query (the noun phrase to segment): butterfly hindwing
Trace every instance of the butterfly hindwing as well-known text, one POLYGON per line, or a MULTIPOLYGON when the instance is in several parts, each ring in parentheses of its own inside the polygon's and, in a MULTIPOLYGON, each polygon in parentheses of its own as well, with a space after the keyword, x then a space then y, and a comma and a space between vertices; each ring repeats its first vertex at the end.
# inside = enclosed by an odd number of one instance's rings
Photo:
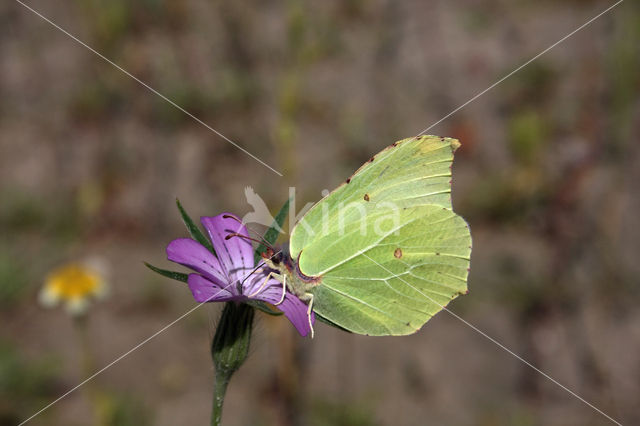
POLYGON ((402 140, 382 151, 357 171, 350 179, 314 206, 294 228, 290 245, 292 258, 298 260, 300 271, 306 275, 320 277, 320 284, 313 289, 315 313, 354 333, 374 335, 401 335, 413 333, 452 299, 465 292, 471 246, 470 232, 464 220, 452 211, 450 197, 451 164, 454 150, 460 145, 453 139, 426 136, 402 140))

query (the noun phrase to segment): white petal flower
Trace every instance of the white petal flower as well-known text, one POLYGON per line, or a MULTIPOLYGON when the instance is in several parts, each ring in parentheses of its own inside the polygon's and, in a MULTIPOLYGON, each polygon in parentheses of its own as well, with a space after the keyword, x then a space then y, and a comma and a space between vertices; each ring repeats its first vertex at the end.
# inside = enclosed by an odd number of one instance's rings
POLYGON ((88 264, 71 263, 62 266, 52 271, 47 278, 43 287, 38 296, 39 302, 46 307, 51 307, 56 305, 60 302, 64 303, 67 311, 74 316, 81 315, 87 312, 92 298, 96 300, 105 298, 108 293, 108 287, 103 277, 103 274, 88 264))

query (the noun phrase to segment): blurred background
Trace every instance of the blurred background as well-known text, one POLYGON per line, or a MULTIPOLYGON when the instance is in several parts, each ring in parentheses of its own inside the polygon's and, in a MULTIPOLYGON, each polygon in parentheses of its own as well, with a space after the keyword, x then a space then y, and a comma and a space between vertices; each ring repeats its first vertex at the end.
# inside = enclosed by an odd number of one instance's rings
MULTIPOLYGON (((28 4, 276 169, 282 178, 229 144, 14 1, 0 3, 0 425, 15 425, 195 305, 188 288, 146 270, 143 260, 170 269, 163 250, 170 240, 187 235, 174 204, 177 196, 193 217, 229 211, 242 215, 250 211, 243 189, 251 185, 275 212, 287 198, 289 185, 297 187, 297 210, 339 184, 372 155, 396 140, 413 136, 609 6, 614 1, 344 1, 308 2, 181 0, 30 0, 28 4), (37 301, 46 276, 59 265, 98 258, 110 290, 109 298, 91 305, 83 322, 73 319, 62 309, 44 309, 37 301)), ((429 132, 459 138, 464 145, 455 156, 453 206, 471 225, 474 244, 469 294, 449 306, 454 311, 622 423, 640 424, 640 289, 638 285, 640 245, 640 4, 628 0, 429 132)), ((370 338, 344 333, 320 324, 313 341, 300 338, 286 320, 258 315, 251 357, 231 382, 223 417, 226 425, 606 425, 608 420, 444 311, 412 337, 370 338)), ((201 425, 209 423, 213 377, 209 348, 220 306, 202 307, 33 420, 33 425, 201 425)))

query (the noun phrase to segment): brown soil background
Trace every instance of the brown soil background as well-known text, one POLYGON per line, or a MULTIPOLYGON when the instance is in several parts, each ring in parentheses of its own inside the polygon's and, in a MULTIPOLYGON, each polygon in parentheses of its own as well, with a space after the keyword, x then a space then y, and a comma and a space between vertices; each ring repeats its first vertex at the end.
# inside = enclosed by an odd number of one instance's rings
MULTIPOLYGON (((173 202, 178 196, 192 216, 249 212, 243 189, 251 185, 275 211, 287 197, 289 185, 297 187, 298 207, 339 184, 373 154, 394 141, 418 133, 612 4, 604 1, 378 1, 276 2, 179 0, 82 0, 63 2, 33 0, 27 3, 284 174, 280 178, 13 1, 0 4, 0 305, 0 425, 15 425, 84 379, 78 331, 62 310, 43 310, 35 301, 46 272, 65 261, 96 256, 109 266, 110 298, 90 311, 88 329, 94 369, 102 367, 195 305, 187 288, 147 271, 142 260, 168 268, 163 249, 170 240, 186 235, 173 202)), ((463 144, 454 165, 453 203, 470 224, 474 240, 470 294, 450 304, 452 310, 624 424, 640 424, 640 293, 638 285, 640 246, 640 144, 640 7, 628 0, 429 132, 459 138, 463 144)), ((448 314, 440 313, 417 334, 400 338, 371 338, 347 334, 318 324, 314 341, 301 339, 286 321, 258 315, 251 356, 230 385, 224 416, 225 425, 605 425, 608 420, 448 314)), ((220 307, 204 306, 33 420, 32 425, 208 425, 213 376, 208 347, 220 307)))

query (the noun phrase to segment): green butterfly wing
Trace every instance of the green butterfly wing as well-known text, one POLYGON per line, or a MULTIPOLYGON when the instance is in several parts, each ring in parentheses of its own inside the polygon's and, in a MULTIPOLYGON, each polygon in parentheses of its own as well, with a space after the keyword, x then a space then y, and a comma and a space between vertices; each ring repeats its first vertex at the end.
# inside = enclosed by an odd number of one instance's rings
POLYGON ((294 228, 290 242, 290 252, 303 274, 319 278, 320 285, 313 288, 315 313, 352 332, 371 335, 403 335, 413 333, 452 299, 466 292, 471 248, 471 237, 467 223, 452 211, 450 196, 451 166, 454 151, 460 146, 456 139, 425 136, 400 141, 385 149, 360 168, 352 177, 313 207, 294 228))

